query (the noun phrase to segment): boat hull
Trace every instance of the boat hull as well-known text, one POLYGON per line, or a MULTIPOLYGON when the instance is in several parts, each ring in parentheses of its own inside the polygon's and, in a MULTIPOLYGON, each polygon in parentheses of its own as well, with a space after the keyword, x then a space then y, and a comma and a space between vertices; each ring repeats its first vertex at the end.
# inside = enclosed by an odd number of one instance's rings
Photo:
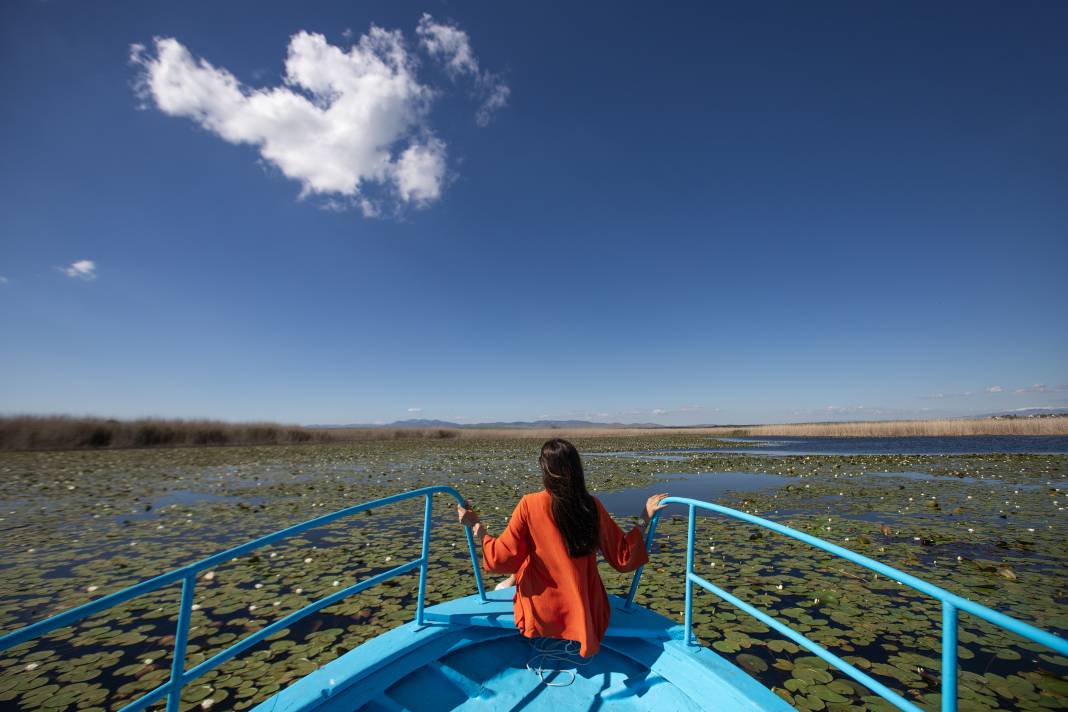
POLYGON ((570 673, 546 673, 547 686, 526 664, 537 651, 515 628, 512 612, 513 588, 488 593, 486 603, 473 595, 426 608, 426 624, 408 623, 370 640, 276 694, 256 707, 254 712, 336 712, 356 710, 531 710, 596 709, 607 705, 619 710, 793 710, 789 704, 710 649, 684 643, 682 626, 637 604, 625 609, 622 597, 610 596, 612 619, 599 653, 577 669, 572 682, 570 673))

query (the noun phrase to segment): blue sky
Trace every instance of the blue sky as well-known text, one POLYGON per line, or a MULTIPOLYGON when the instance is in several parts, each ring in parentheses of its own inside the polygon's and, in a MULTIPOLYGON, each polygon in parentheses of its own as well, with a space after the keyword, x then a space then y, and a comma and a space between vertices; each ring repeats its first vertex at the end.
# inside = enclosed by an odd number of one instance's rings
POLYGON ((558 417, 673 423, 789 421, 955 415, 1068 404, 1068 90, 1068 5, 1061 3, 768 3, 661 8, 645 3, 180 3, 15 1, 0 7, 0 330, 1 411, 265 419, 307 423, 387 421, 415 416, 469 421, 558 417))

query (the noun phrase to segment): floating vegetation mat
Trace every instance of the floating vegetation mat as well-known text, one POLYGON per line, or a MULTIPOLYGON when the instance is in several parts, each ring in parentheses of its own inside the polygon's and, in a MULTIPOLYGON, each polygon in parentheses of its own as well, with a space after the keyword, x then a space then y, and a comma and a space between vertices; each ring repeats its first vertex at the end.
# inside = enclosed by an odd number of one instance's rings
MULTIPOLYGON (((8 631, 289 525, 357 503, 421 486, 449 483, 474 502, 492 533, 499 533, 520 495, 540 488, 536 442, 445 440, 264 447, 56 453, 0 453, 0 631, 8 631)), ((762 457, 735 446, 732 452, 673 452, 670 460, 645 457, 643 451, 716 449, 707 439, 669 434, 661 437, 575 439, 581 451, 611 453, 587 458, 588 481, 595 494, 637 490, 693 472, 686 484, 722 473, 770 474, 785 478, 771 486, 726 490, 716 501, 781 522, 874 558, 1063 636, 1068 631, 1068 457, 1059 455, 845 456, 762 457)), ((697 523, 696 571, 773 615, 929 710, 939 706, 941 624, 938 603, 894 582, 780 535, 710 515, 697 523)), ((190 667, 304 604, 418 556, 422 503, 413 500, 351 517, 202 573, 197 585, 187 658, 190 667)), ((4 709, 109 710, 118 708, 169 678, 180 587, 175 584, 0 655, 0 707, 4 709)), ((246 709, 366 640, 413 618, 417 575, 413 572, 345 600, 274 636, 195 681, 182 693, 185 709, 246 709)), ((713 595, 697 589, 693 616, 697 637, 802 710, 891 709, 888 704, 819 659, 713 595)), ((962 613, 959 631, 960 709, 1068 709, 1068 660, 962 613)), ((658 529, 657 545, 638 594, 638 602, 681 621, 686 521, 670 509, 658 529)), ((432 604, 474 592, 469 557, 450 499, 435 499, 428 598, 432 604)), ((631 578, 601 567, 609 592, 624 593, 631 578)))

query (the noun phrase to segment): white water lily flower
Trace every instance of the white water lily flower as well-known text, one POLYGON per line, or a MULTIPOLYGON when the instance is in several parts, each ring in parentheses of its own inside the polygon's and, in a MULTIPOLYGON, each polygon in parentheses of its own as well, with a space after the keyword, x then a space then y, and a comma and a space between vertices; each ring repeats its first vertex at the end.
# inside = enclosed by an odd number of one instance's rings
POLYGON ((783 590, 783 584, 779 583, 776 587, 777 590, 783 590))
POLYGON ((86 590, 91 593, 97 590, 98 590, 99 586, 95 585, 89 585, 86 590))
POLYGON ((298 595, 303 593, 303 588, 297 588, 296 590, 295 588, 295 593, 298 594, 298 595))
POLYGON ((312 558, 310 557, 308 557, 304 559, 304 563, 307 564, 313 563, 312 562, 312 558))
POLYGON ((391 556, 386 556, 385 559, 386 563, 387 562, 391 561, 393 557, 391 556))
POLYGON ((335 587, 339 586, 340 582, 339 580, 335 580, 332 582, 332 586, 335 587))
POLYGON ((35 662, 32 662, 25 665, 24 668, 25 671, 31 671, 39 667, 39 663, 35 662))
POLYGON ((210 581, 214 579, 215 573, 214 571, 209 571, 204 574, 202 578, 207 581, 210 581))
POLYGON ((206 710, 211 708, 214 704, 214 700, 211 698, 206 698, 200 703, 200 707, 206 710))
POLYGON ((151 665, 154 661, 154 659, 149 657, 147 657, 141 662, 146 665, 151 665))
POLYGON ((248 609, 250 612, 256 610, 257 608, 258 607, 254 604, 250 604, 248 608, 248 609))
POLYGON ((263 586, 263 584, 261 583, 256 583, 254 586, 255 589, 261 589, 263 586))
POLYGON ((200 604, 194 604, 191 606, 191 610, 195 611, 200 610, 201 607, 200 604))

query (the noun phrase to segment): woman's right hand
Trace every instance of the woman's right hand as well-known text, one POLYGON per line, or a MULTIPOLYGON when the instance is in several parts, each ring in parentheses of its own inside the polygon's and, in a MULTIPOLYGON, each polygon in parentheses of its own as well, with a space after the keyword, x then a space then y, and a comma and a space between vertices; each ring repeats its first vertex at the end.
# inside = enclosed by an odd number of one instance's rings
POLYGON ((642 512, 639 516, 647 523, 651 520, 653 515, 658 511, 665 508, 667 505, 661 503, 662 500, 669 496, 668 493, 661 493, 649 497, 642 512))

